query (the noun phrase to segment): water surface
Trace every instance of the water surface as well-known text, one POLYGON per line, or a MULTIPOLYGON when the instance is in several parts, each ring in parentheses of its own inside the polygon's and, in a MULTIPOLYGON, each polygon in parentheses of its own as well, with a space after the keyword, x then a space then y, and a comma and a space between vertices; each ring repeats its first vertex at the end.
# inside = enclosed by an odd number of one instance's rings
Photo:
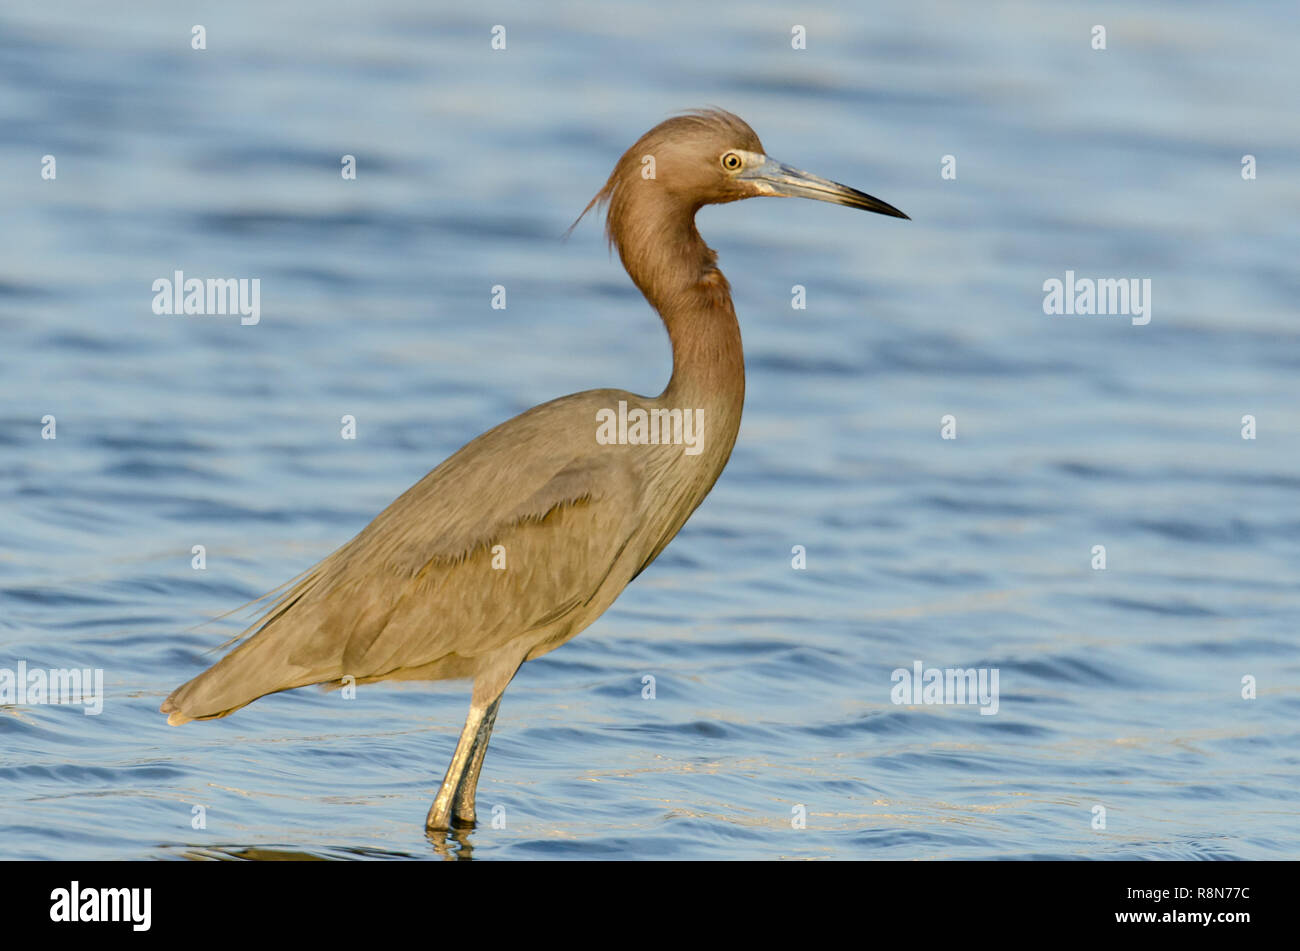
POLYGON ((169 728, 157 705, 252 615, 197 626, 309 568, 464 441, 536 403, 593 386, 657 394, 670 376, 668 340, 590 222, 560 238, 632 140, 674 110, 716 103, 747 118, 773 156, 877 195, 912 214, 910 224, 811 202, 756 201, 703 210, 698 221, 732 283, 749 360, 746 414, 735 454, 713 493, 658 561, 581 637, 523 669, 505 697, 478 796, 506 822, 471 834, 475 858, 1294 858, 1300 855, 1296 577, 1300 564, 1297 278, 1300 202, 1295 9, 1270 3, 884 4, 865 17, 854 5, 505 3, 481 14, 423 2, 315 3, 309 15, 238 1, 198 15, 156 2, 115 13, 80 1, 0 13, 0 242, 0 664, 104 669, 105 710, 13 704, 0 707, 0 856, 23 858, 164 858, 274 855, 436 857, 421 823, 465 715, 465 684, 366 686, 351 700, 310 688, 266 698, 226 720, 169 728), (261 278, 261 321, 153 315, 151 283, 174 272, 261 278), (1043 315, 1043 281, 1077 274, 1152 280, 1152 322, 1043 315), (891 703, 891 670, 924 665, 999 670, 1000 709, 891 703), (194 17, 203 16, 208 49, 189 48, 194 17), (358 157, 357 181, 341 179, 342 155, 358 157), (507 27, 507 50, 489 49, 494 24, 507 27), (1096 23, 1108 27, 1107 51, 1089 46, 1096 23), (339 438, 344 414, 357 418, 358 439, 339 438), (807 27, 807 50, 790 49, 794 24, 807 27), (44 154, 57 157, 57 180, 39 177, 44 154), (1258 178, 1242 180, 1242 155, 1256 156, 1258 178), (507 287, 507 309, 490 308, 492 286, 507 287), (953 415, 958 438, 940 439, 940 418, 953 415), (940 178, 942 156, 956 157, 957 179, 940 178), (791 309, 792 286, 806 287, 807 309, 791 309))

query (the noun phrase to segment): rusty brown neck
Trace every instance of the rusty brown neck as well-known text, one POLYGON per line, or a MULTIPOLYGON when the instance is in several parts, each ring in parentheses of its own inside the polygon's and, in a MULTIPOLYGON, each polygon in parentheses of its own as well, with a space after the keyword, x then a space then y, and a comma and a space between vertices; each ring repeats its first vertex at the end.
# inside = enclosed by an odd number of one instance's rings
POLYGON ((714 438, 725 443, 724 463, 738 430, 744 395, 744 366, 741 336, 726 279, 716 267, 716 254, 706 245, 694 225, 694 208, 677 208, 661 200, 646 203, 619 216, 622 227, 614 234, 621 258, 631 278, 660 315, 669 334, 673 353, 673 376, 658 402, 674 406, 709 407, 714 438))

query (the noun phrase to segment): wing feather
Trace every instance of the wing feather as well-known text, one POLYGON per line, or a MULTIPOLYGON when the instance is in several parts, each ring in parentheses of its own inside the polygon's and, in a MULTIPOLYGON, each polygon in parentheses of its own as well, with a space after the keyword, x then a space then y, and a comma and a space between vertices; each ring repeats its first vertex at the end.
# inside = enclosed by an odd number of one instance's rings
POLYGON ((445 658, 466 660, 447 669, 461 670, 476 658, 557 623, 595 598, 639 524, 643 476, 635 467, 636 454, 594 451, 594 410, 623 396, 616 391, 591 391, 541 405, 476 439, 420 480, 351 540, 314 567, 272 606, 248 639, 210 669, 176 690, 163 706, 183 720, 224 715, 269 692, 352 676, 360 682, 427 667, 445 658))

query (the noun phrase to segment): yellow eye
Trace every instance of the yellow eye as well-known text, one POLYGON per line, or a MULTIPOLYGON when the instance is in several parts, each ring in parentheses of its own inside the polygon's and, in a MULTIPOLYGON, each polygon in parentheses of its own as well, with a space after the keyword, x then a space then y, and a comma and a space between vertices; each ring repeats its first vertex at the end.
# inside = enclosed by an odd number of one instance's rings
POLYGON ((721 159, 722 166, 729 171, 735 171, 740 169, 744 163, 742 158, 737 152, 728 152, 723 155, 721 159))

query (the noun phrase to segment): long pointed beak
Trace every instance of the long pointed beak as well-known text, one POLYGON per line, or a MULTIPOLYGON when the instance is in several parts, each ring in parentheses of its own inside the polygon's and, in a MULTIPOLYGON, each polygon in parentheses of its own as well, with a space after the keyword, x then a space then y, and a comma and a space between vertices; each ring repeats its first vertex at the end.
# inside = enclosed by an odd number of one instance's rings
POLYGON ((740 173, 736 178, 754 184, 761 194, 782 197, 799 197, 835 203, 886 215, 910 220, 909 216, 891 205, 872 196, 852 188, 814 175, 763 156, 761 164, 754 164, 740 173))

